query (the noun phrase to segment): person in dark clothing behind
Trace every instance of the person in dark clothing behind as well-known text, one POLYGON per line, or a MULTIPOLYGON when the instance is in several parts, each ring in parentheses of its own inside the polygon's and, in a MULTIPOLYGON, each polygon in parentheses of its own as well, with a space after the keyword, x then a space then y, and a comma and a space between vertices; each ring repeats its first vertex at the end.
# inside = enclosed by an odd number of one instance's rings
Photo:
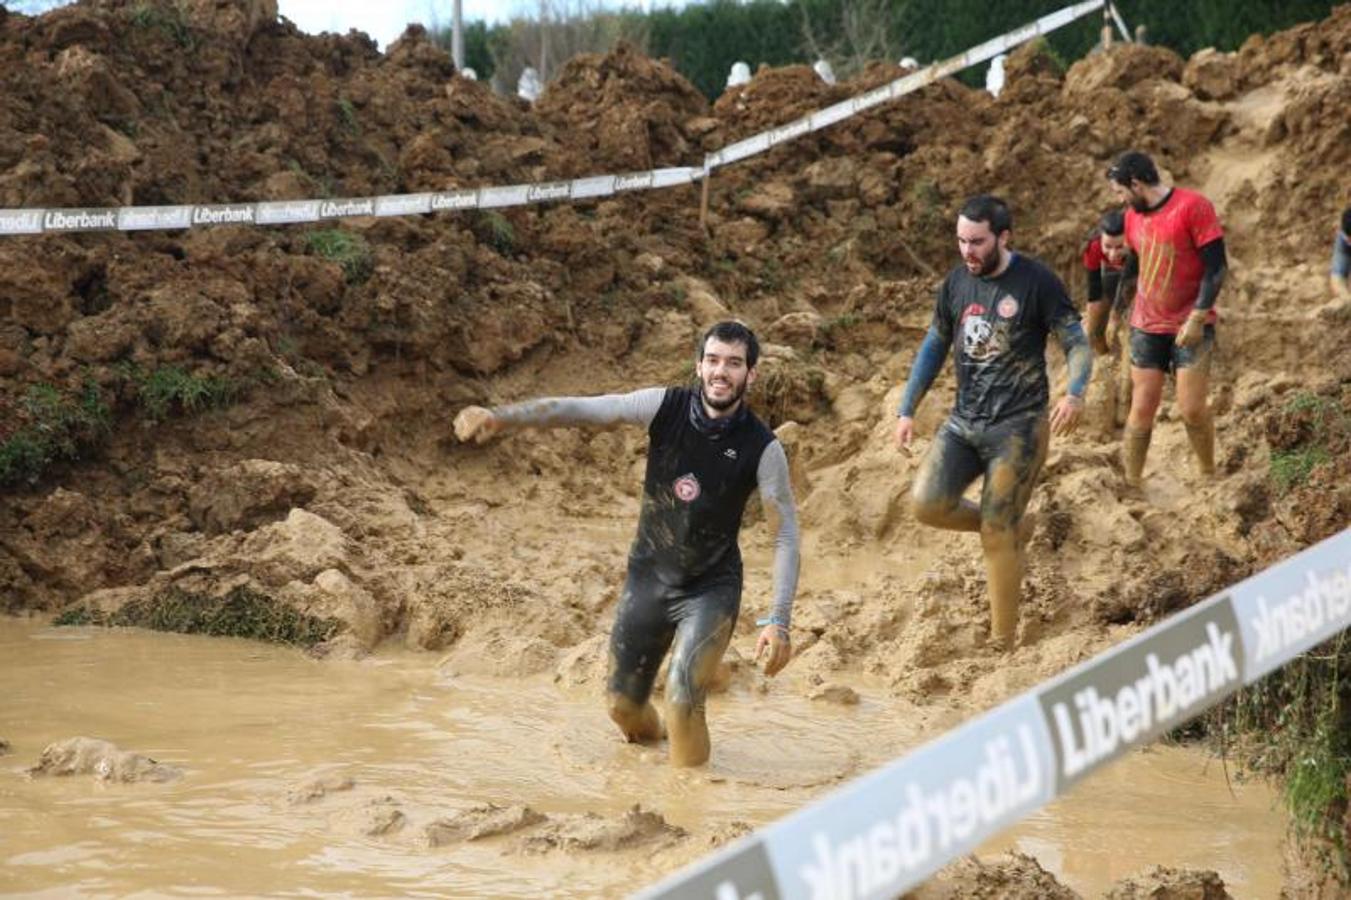
POLYGON ((1208 477, 1215 472, 1215 432, 1213 414, 1207 399, 1217 317, 1215 305, 1228 268, 1222 227, 1212 204, 1201 193, 1178 187, 1164 187, 1152 158, 1138 151, 1127 151, 1108 169, 1107 176, 1117 198, 1126 204, 1125 231, 1129 252, 1121 289, 1133 298, 1130 339, 1132 398, 1123 438, 1123 462, 1127 484, 1140 486, 1155 417, 1168 373, 1175 373, 1177 404, 1201 474, 1208 477))
POLYGON ((720 322, 705 332, 696 352, 696 387, 645 388, 627 394, 539 399, 492 409, 472 406, 461 411, 453 424, 459 440, 482 442, 507 429, 628 424, 645 425, 650 439, 640 516, 611 636, 608 687, 610 716, 630 742, 656 742, 663 736, 663 726, 650 697, 660 663, 674 643, 666 684, 667 725, 670 762, 678 766, 696 766, 708 761, 711 745, 705 714, 705 699, 711 679, 729 643, 740 608, 743 574, 738 535, 745 506, 754 489, 780 513, 774 564, 774 600, 757 639, 756 658, 766 653, 765 674, 775 676, 791 659, 789 626, 799 567, 797 520, 784 447, 748 407, 744 394, 755 379, 759 348, 754 332, 739 322, 720 322))
POLYGON ((980 533, 989 582, 992 642, 1006 650, 1014 649, 1023 567, 1023 546, 1030 530, 1024 512, 1046 456, 1050 431, 1065 436, 1077 427, 1092 369, 1092 355, 1078 315, 1060 279, 1040 261, 1008 249, 1013 219, 1005 202, 995 196, 981 194, 966 201, 957 219, 957 243, 963 262, 952 269, 939 289, 932 323, 915 358, 899 408, 894 438, 903 451, 913 441, 915 409, 939 373, 950 348, 956 348, 957 402, 921 465, 912 489, 913 512, 920 522, 937 527, 980 533), (1066 354, 1069 373, 1068 391, 1048 417, 1049 385, 1045 362, 1046 339, 1054 332, 1066 354), (979 505, 962 498, 966 488, 979 476, 985 476, 979 505))

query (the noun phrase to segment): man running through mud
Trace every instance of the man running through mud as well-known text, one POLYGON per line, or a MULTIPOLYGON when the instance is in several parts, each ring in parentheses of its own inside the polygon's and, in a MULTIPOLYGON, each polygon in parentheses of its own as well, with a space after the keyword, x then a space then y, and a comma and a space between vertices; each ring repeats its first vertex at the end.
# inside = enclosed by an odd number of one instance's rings
POLYGON ((932 323, 917 353, 898 411, 895 440, 904 451, 914 439, 914 412, 943 366, 950 346, 956 349, 957 401, 946 423, 940 429, 918 471, 912 491, 913 512, 920 522, 936 527, 981 533, 989 584, 992 642, 1006 650, 1013 650, 1023 569, 1023 545, 1032 528, 1023 515, 1047 452, 1048 432, 1066 436, 1077 427, 1092 369, 1092 355, 1078 315, 1061 280, 1041 262, 1009 249, 1012 221, 1008 206, 996 196, 980 195, 967 200, 957 219, 957 244, 963 262, 952 269, 938 291, 932 323), (1069 388, 1048 419, 1049 391, 1044 345, 1054 331, 1067 355, 1069 388), (984 474, 980 504, 962 498, 967 486, 984 474))
POLYGON ((1127 151, 1110 167, 1107 174, 1116 197, 1126 204, 1125 231, 1129 254, 1123 274, 1123 290, 1133 295, 1130 337, 1132 396, 1123 439, 1123 460, 1127 484, 1140 486, 1155 417, 1169 371, 1175 374, 1177 405, 1202 476, 1214 474, 1214 421, 1207 397, 1217 315, 1214 305, 1225 278, 1227 263, 1222 227, 1210 201, 1197 192, 1177 187, 1164 187, 1153 160, 1141 151, 1127 151))
POLYGON ((773 570, 774 600, 756 644, 756 658, 767 652, 765 674, 775 676, 791 659, 789 625, 799 566, 797 522, 785 450, 769 429, 748 408, 744 394, 756 378, 759 343, 751 330, 738 322, 720 322, 705 332, 696 352, 697 387, 649 388, 612 396, 543 398, 493 409, 467 407, 455 418, 455 433, 460 440, 482 442, 504 430, 528 427, 603 426, 626 423, 646 426, 650 439, 640 516, 610 642, 609 714, 630 742, 656 742, 664 735, 659 715, 649 699, 660 664, 674 642, 666 683, 670 762, 677 766, 698 766, 708 760, 711 745, 705 717, 705 700, 711 679, 729 643, 740 608, 743 574, 738 535, 745 506, 754 489, 780 513, 773 570))

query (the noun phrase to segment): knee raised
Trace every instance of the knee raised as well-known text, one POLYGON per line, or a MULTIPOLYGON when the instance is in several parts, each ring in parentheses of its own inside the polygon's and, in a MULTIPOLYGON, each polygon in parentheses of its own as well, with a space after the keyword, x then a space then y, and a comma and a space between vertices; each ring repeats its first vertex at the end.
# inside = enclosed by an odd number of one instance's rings
POLYGON ((952 508, 950 504, 921 495, 916 494, 911 497, 911 511, 915 519, 922 524, 929 525, 940 525, 952 508))

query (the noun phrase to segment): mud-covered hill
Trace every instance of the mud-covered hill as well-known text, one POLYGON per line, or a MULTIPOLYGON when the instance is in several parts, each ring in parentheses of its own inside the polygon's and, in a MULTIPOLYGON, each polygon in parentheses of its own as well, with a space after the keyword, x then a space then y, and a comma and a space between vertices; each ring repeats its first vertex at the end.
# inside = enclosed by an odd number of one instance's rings
MULTIPOLYGON (((639 482, 643 437, 626 431, 512 436, 490 450, 452 445, 448 421, 460 405, 550 393, 591 393, 683 379, 699 327, 728 314, 747 319, 769 343, 755 403, 791 451, 803 524, 805 558, 788 689, 805 692, 868 671, 907 699, 968 715, 1351 523, 1351 360, 1341 347, 1349 313, 1326 302, 1326 256, 1346 191, 1351 4, 1324 20, 1188 61, 1160 48, 1123 46, 1060 69, 1034 46, 1013 55, 1000 99, 948 80, 712 175, 707 230, 699 226, 699 186, 621 195, 598 202, 285 227, 218 226, 187 231, 0 237, 0 607, 116 621, 194 622, 223 603, 273 636, 336 636, 323 650, 358 654, 385 640, 450 652, 456 666, 510 676, 552 671, 560 683, 596 686, 639 482), (1110 198, 1102 171, 1126 147, 1149 150, 1176 181, 1203 189, 1219 207, 1231 256, 1214 387, 1222 474, 1209 482, 1192 475, 1182 430, 1165 407, 1142 496, 1123 487, 1111 419, 1097 411, 1078 436, 1056 443, 1032 505, 1042 521, 1033 542, 1021 647, 1009 658, 990 651, 978 542, 915 526, 905 501, 917 462, 891 447, 889 414, 930 315, 934 285, 953 262, 952 217, 963 198, 980 190, 1004 194, 1015 210, 1014 244, 1055 264, 1082 300, 1077 249, 1110 198)), ((829 88, 805 68, 766 69, 710 106, 674 71, 627 48, 571 61, 534 109, 456 76, 447 57, 414 28, 382 55, 361 35, 310 37, 277 18, 274 4, 103 2, 32 18, 0 12, 0 208, 220 202, 405 193, 697 164, 708 151, 898 77, 900 68, 878 63, 851 83, 829 88)), ((748 598, 766 592, 767 536, 747 529, 748 598)), ((953 385, 946 374, 920 412, 924 435, 939 424, 953 385)), ((748 689, 750 667, 732 659, 731 690, 748 689)), ((700 835, 670 861, 701 852, 700 835)))

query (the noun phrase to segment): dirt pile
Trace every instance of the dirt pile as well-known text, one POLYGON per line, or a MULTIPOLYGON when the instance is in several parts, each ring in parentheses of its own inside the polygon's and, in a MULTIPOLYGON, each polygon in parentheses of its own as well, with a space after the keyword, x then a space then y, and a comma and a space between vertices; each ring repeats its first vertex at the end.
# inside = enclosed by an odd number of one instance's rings
MULTIPOLYGON (((228 226, 135 234, 60 234, 0 240, 0 595, 5 608, 162 613, 166 596, 187 609, 288 609, 304 627, 337 619, 345 633, 320 651, 354 656, 386 640, 446 653, 450 669, 508 675, 555 672, 560 685, 599 687, 608 623, 638 502, 644 438, 632 432, 517 434, 486 450, 451 445, 448 420, 459 406, 546 393, 593 393, 682 380, 699 326, 728 314, 746 319, 770 341, 757 399, 791 451, 806 547, 788 691, 847 699, 851 674, 879 674, 896 694, 959 715, 989 706, 1348 523, 1346 311, 1323 307, 1327 247, 1344 188, 1351 5, 1322 22, 1187 62, 1158 48, 1118 47, 1060 71, 1033 48, 1011 58, 1009 89, 998 99, 948 80, 713 175, 708 233, 698 227, 697 188, 630 194, 594 203, 277 228, 228 226), (1020 647, 1008 658, 990 650, 979 542, 915 526, 905 499, 919 459, 892 448, 890 413, 932 310, 932 289, 952 261, 952 211, 971 192, 1000 192, 1013 204, 1015 245, 1058 266, 1079 299, 1082 234, 1111 202, 1102 171, 1116 153, 1133 145, 1153 152, 1172 176, 1216 200, 1232 254, 1215 388, 1222 475, 1209 481, 1192 474, 1178 416, 1165 404, 1143 496, 1124 488, 1111 431, 1056 441, 1032 506, 1038 513, 1020 647)), ((309 37, 269 15, 269 6, 101 2, 0 22, 0 207, 216 202, 380 194, 561 178, 699 161, 703 153, 900 76, 897 66, 877 64, 851 83, 830 88, 806 68, 765 69, 708 107, 676 73, 627 49, 572 61, 534 109, 456 76, 446 56, 413 28, 383 56, 361 35, 309 37)), ((639 810, 622 823, 549 820, 540 849, 668 844, 671 826, 639 810)), ((767 595, 767 536, 747 530, 748 598, 767 595)), ((945 373, 918 415, 921 435, 942 421, 954 384, 945 373)), ((728 690, 762 689, 745 665, 728 690)), ((393 807, 376 805, 375 825, 396 826, 393 807)), ((493 826, 497 811, 448 830, 493 826)))

